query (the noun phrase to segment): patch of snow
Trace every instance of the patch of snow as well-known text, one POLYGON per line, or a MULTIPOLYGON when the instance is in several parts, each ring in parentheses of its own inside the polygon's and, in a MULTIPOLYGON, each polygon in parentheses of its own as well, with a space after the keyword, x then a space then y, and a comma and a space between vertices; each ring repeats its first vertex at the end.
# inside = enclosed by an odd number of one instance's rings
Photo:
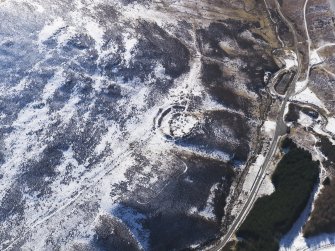
POLYGON ((332 241, 331 243, 328 243, 331 245, 326 244, 322 245, 322 246, 326 245, 327 246, 329 247, 323 247, 318 248, 318 251, 334 251, 335 250, 335 246, 332 241))
POLYGON ((123 43, 125 47, 124 58, 126 64, 128 65, 132 57, 132 54, 138 42, 139 41, 135 38, 131 37, 131 35, 130 34, 126 34, 124 37, 124 43, 123 43))
POLYGON ((66 25, 65 21, 60 17, 58 17, 50 23, 46 24, 40 32, 39 31, 38 37, 38 41, 40 45, 47 40, 57 33, 60 29, 64 28, 66 25))
POLYGON ((285 63, 285 67, 286 69, 290 69, 296 66, 297 66, 297 60, 295 59, 286 59, 288 58, 284 59, 285 63))
POLYGON ((92 86, 94 90, 98 93, 100 93, 102 90, 103 89, 107 87, 110 82, 105 79, 104 77, 96 75, 93 75, 92 78, 94 81, 92 86))
POLYGON ((7 116, 5 113, 1 112, 0 113, 0 120, 5 119, 7 116))
POLYGON ((303 126, 306 127, 308 127, 312 125, 314 121, 313 120, 311 117, 300 111, 299 112, 299 116, 298 123, 303 126))
POLYGON ((188 176, 183 180, 188 183, 193 183, 194 181, 188 176))
POLYGON ((258 196, 271 195, 274 191, 275 193, 275 188, 272 182, 271 177, 270 175, 266 175, 263 180, 258 193, 258 196))
POLYGON ((74 157, 74 152, 72 146, 70 146, 68 150, 64 151, 63 150, 63 155, 62 164, 57 167, 58 171, 63 174, 65 174, 66 168, 69 165, 74 165, 72 166, 77 167, 79 166, 78 162, 74 157))
POLYGON ((46 101, 53 96, 55 92, 58 88, 62 86, 62 85, 65 81, 65 77, 63 75, 63 69, 56 71, 52 79, 51 78, 45 86, 43 90, 42 98, 44 102, 46 101))
POLYGON ((332 0, 327 1, 330 3, 330 6, 333 12, 335 13, 335 2, 332 0))
POLYGON ((190 245, 191 250, 192 249, 195 249, 199 247, 201 245, 199 244, 194 244, 190 245))
MULTIPOLYGON (((280 242, 280 251, 284 251, 299 250, 303 251, 312 250, 319 250, 320 247, 326 246, 330 244, 335 245, 335 234, 322 234, 318 236, 309 238, 305 238, 303 235, 302 229, 305 224, 310 216, 311 212, 314 210, 315 204, 314 204, 317 197, 320 193, 324 186, 320 183, 314 186, 314 188, 311 196, 310 197, 306 207, 298 219, 294 224, 290 231, 284 236, 280 242)), ((320 165, 321 171, 319 175, 319 180, 323 180, 327 176, 327 172, 321 162, 320 165)), ((323 156, 320 152, 319 160, 321 161, 323 156)), ((315 144, 317 143, 318 139, 314 136, 315 140, 315 144)))
POLYGON ((96 49, 100 52, 104 42, 104 38, 103 38, 105 33, 104 29, 98 24, 96 22, 92 21, 88 21, 86 24, 86 28, 87 32, 95 41, 96 45, 96 49))
POLYGON ((122 12, 123 16, 127 19, 139 20, 140 19, 147 20, 153 22, 158 24, 156 25, 162 26, 166 24, 166 23, 170 23, 177 24, 178 19, 177 21, 175 18, 171 18, 171 16, 167 13, 166 13, 159 11, 154 10, 151 8, 147 8, 140 4, 129 4, 128 6, 124 8, 122 12))
POLYGON ((295 87, 295 93, 299 93, 301 92, 307 87, 309 80, 307 77, 306 79, 301 81, 297 81, 295 87))
MULTIPOLYGON (((220 45, 221 49, 229 53, 230 52, 232 51, 233 52, 237 51, 238 46, 237 46, 235 41, 231 39, 227 38, 224 38, 226 39, 219 42, 219 47, 220 45)), ((207 50, 210 50, 210 44, 206 44, 207 50)))
POLYGON ((66 44, 68 41, 69 40, 77 34, 77 32, 76 28, 72 26, 68 26, 66 29, 57 36, 57 40, 58 46, 66 44))
POLYGON ((326 126, 326 130, 335 135, 335 119, 333 116, 332 118, 328 118, 328 122, 326 126))
POLYGON ((316 94, 307 87, 305 90, 296 95, 291 98, 291 100, 299 101, 300 102, 314 105, 323 109, 327 111, 327 109, 322 101, 318 98, 316 94))
MULTIPOLYGON (((285 118, 289 111, 290 103, 292 102, 287 102, 284 110, 283 116, 282 120, 283 119, 284 122, 285 120, 285 118)), ((288 123, 285 124, 290 127, 292 124, 292 122, 290 122, 288 123)))
POLYGON ((215 100, 213 100, 210 96, 206 94, 204 98, 202 99, 203 105, 206 109, 206 111, 212 111, 223 110, 227 111, 231 113, 238 114, 242 116, 246 116, 245 115, 242 111, 235 110, 231 108, 226 106, 223 104, 219 103, 215 100))
POLYGON ((244 182, 242 190, 246 192, 250 192, 253 186, 254 182, 259 174, 259 172, 265 160, 265 156, 263 155, 258 155, 255 162, 250 166, 249 170, 244 182))
POLYGON ((7 90, 6 89, 4 86, 3 89, 2 87, 3 91, 0 95, 1 96, 5 96, 14 95, 21 92, 22 91, 28 86, 28 83, 27 78, 24 78, 20 80, 18 84, 11 88, 7 90))
POLYGON ((206 204, 205 208, 200 211, 195 207, 190 208, 190 209, 188 212, 189 214, 194 215, 198 215, 208 220, 215 220, 216 218, 214 211, 214 206, 215 192, 220 184, 218 182, 211 187, 210 191, 206 204))
POLYGON ((77 109, 77 105, 80 101, 80 97, 79 97, 76 95, 72 95, 69 101, 58 111, 57 112, 56 116, 59 116, 62 124, 63 125, 69 124, 71 119, 76 113, 77 109))
POLYGON ((171 121, 170 128, 172 132, 173 130, 173 136, 178 137, 182 137, 189 134, 192 130, 198 123, 198 119, 194 116, 186 114, 182 114, 182 115, 176 117, 171 121))
POLYGON ((266 134, 270 135, 270 136, 274 134, 276 129, 276 121, 272 121, 268 120, 264 122, 262 129, 266 134))
POLYGON ((154 71, 156 78, 163 78, 161 79, 168 77, 165 74, 165 69, 162 64, 158 63, 160 64, 157 64, 154 70, 154 71))
POLYGON ((35 105, 39 105, 39 103, 34 103, 21 110, 13 124, 14 130, 5 138, 4 143, 7 150, 5 153, 5 159, 7 160, 3 166, 7 170, 3 178, 7 182, 0 182, 0 189, 1 191, 5 190, 4 187, 9 187, 13 179, 12 177, 17 174, 18 169, 22 163, 31 159, 37 159, 40 154, 42 153, 46 146, 46 144, 39 140, 40 137, 35 133, 46 128, 51 124, 49 113, 50 110, 48 106, 45 106, 40 109, 34 107, 35 105))
POLYGON ((143 227, 143 223, 142 222, 146 219, 145 215, 138 212, 131 208, 125 207, 121 205, 117 204, 112 207, 111 211, 113 215, 121 220, 127 225, 132 233, 133 234, 143 250, 148 250, 149 244, 149 238, 150 234, 148 230, 143 227))
POLYGON ((95 154, 99 155, 105 150, 107 146, 111 144, 114 139, 115 141, 115 138, 120 130, 117 124, 114 123, 110 125, 106 134, 102 136, 102 137, 99 144, 96 146, 95 150, 95 154))
POLYGON ((263 80, 265 84, 266 82, 266 85, 269 81, 271 77, 272 73, 268 71, 264 73, 264 75, 263 80))
POLYGON ((298 66, 298 61, 297 56, 295 52, 291 50, 285 50, 286 57, 282 60, 284 60, 285 68, 286 69, 288 70, 298 66))
POLYGON ((244 39, 252 41, 256 44, 260 45, 264 45, 263 46, 267 44, 262 40, 254 37, 254 35, 248 30, 243 31, 241 34, 240 32, 240 37, 244 38, 244 39))
MULTIPOLYGON (((201 78, 201 73, 202 65, 201 61, 199 56, 199 58, 195 58, 193 62, 191 62, 190 69, 189 73, 186 74, 181 77, 176 81, 175 80, 175 85, 173 89, 171 89, 169 93, 170 99, 170 103, 181 103, 182 101, 186 101, 188 105, 189 101, 189 98, 197 96, 202 97, 203 91, 203 87, 200 80, 201 78)), ((188 108, 186 104, 186 111, 188 108)))
POLYGON ((306 238, 303 236, 302 229, 309 217, 314 205, 313 203, 323 186, 321 185, 314 188, 313 194, 310 198, 306 207, 298 219, 294 224, 291 230, 281 239, 280 243, 280 247, 279 251, 288 251, 299 250, 304 251, 318 249, 318 248, 328 244, 335 244, 335 234, 324 234, 316 237, 310 238, 306 238))
POLYGON ((321 63, 323 61, 320 57, 317 52, 317 50, 313 50, 312 52, 311 50, 310 57, 310 65, 315 65, 321 63))
POLYGON ((207 149, 203 149, 198 147, 188 146, 186 147, 178 145, 175 145, 176 148, 179 148, 185 151, 185 152, 189 152, 194 154, 208 158, 210 158, 224 162, 229 162, 232 158, 233 156, 223 151, 217 150, 207 149))
POLYGON ((42 13, 45 12, 45 8, 40 4, 33 1, 25 0, 23 1, 29 4, 35 8, 35 9, 38 13, 42 13))

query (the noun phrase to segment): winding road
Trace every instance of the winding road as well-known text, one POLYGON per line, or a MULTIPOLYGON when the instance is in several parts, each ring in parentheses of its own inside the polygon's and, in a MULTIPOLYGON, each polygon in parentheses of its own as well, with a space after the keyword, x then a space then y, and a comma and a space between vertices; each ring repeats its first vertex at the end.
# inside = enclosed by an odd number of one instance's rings
MULTIPOLYGON (((294 42, 295 52, 297 56, 298 62, 298 68, 297 73, 290 84, 285 96, 283 99, 280 110, 277 117, 276 127, 275 134, 272 140, 271 145, 267 154, 264 162, 259 171, 253 184, 252 188, 246 201, 242 209, 229 228, 226 234, 215 246, 207 249, 213 251, 221 250, 229 242, 231 238, 239 228, 243 221, 250 211, 256 200, 258 192, 268 169, 270 163, 275 152, 278 147, 281 137, 286 134, 286 125, 283 119, 287 103, 292 96, 295 95, 295 86, 301 74, 302 65, 301 62, 301 58, 298 52, 298 44, 297 33, 291 22, 285 17, 281 11, 278 1, 276 1, 276 7, 279 14, 282 19, 288 26, 294 37, 294 42)), ((266 2, 264 1, 266 6, 267 6, 266 2)))

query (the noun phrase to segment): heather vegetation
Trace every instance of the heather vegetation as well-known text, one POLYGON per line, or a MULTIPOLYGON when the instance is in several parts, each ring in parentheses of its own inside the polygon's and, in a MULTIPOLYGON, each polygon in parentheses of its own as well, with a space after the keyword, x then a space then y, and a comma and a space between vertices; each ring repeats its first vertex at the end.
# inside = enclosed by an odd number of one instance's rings
POLYGON ((272 181, 275 187, 275 192, 270 195, 262 197, 257 200, 253 208, 243 224, 241 226, 237 234, 242 239, 237 246, 237 251, 275 251, 279 249, 279 241, 282 236, 287 233, 306 206, 312 190, 318 179, 319 163, 313 161, 311 155, 306 151, 297 147, 294 143, 286 140, 283 147, 288 151, 279 163, 277 168, 272 177, 272 181))

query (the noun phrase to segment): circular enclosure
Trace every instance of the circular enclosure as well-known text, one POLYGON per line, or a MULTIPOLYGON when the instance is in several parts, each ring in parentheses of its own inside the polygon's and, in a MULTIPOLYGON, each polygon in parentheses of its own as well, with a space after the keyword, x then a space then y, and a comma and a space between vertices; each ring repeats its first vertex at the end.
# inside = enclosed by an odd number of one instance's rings
POLYGON ((186 106, 175 105, 167 108, 161 111, 157 117, 156 123, 156 127, 162 134, 165 138, 171 140, 175 140, 183 138, 191 134, 194 128, 198 125, 199 121, 198 117, 191 113, 186 111, 186 106))

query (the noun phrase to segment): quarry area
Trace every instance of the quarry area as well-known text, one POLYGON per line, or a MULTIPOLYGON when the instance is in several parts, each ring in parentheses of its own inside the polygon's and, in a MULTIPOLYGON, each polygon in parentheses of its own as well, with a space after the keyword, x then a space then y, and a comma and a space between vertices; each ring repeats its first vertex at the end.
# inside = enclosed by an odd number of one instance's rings
POLYGON ((72 0, 0 0, 0 250, 65 251, 185 250, 266 251, 335 250, 335 2, 331 0, 72 0))

